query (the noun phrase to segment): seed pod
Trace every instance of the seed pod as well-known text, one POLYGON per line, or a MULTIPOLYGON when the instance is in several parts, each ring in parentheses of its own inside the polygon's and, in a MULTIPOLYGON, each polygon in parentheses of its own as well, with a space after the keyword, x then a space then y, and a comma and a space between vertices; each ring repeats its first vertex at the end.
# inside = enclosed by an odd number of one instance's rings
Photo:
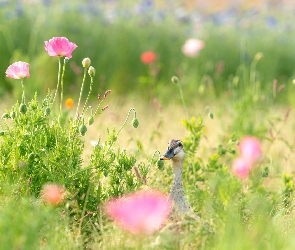
POLYGON ((88 124, 91 125, 94 123, 94 117, 92 116, 90 116, 88 120, 88 124))
POLYGON ((25 114, 26 114, 27 110, 27 108, 26 104, 21 104, 19 108, 20 113, 25 114))
POLYGON ((50 115, 51 111, 51 110, 48 106, 45 110, 45 115, 48 116, 50 115))
POLYGON ((4 131, 0 131, 0 136, 4 136, 5 134, 5 132, 4 131))
POLYGON ((84 124, 79 127, 79 131, 82 136, 84 136, 87 131, 87 128, 84 124))
POLYGON ((104 176, 107 177, 108 176, 108 172, 105 168, 103 171, 104 176))
POLYGON ((132 122, 132 126, 135 128, 137 128, 139 126, 139 122, 137 118, 133 118, 132 122))
POLYGON ((210 111, 209 116, 212 120, 214 118, 214 114, 211 112, 210 111))
POLYGON ((163 170, 164 168, 164 161, 163 160, 159 160, 158 159, 157 164, 159 170, 163 170))

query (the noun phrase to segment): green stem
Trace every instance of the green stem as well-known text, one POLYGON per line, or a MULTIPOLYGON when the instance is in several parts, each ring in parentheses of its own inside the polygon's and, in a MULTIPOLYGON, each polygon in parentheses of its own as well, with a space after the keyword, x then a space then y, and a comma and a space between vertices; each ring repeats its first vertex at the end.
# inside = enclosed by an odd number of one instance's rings
POLYGON ((66 64, 66 61, 64 61, 62 72, 61 83, 61 88, 60 103, 60 115, 62 111, 63 94, 63 87, 64 83, 63 79, 64 81, 64 76, 66 64))
POLYGON ((84 199, 84 204, 80 220, 78 230, 79 228, 79 237, 81 234, 82 230, 82 226, 83 220, 85 217, 84 215, 86 210, 86 206, 87 204, 90 191, 91 184, 89 184, 86 194, 85 201, 84 199))
POLYGON ((128 113, 126 118, 124 122, 118 131, 117 135, 115 136, 118 136, 121 131, 126 124, 127 121, 130 115, 130 112, 133 111, 134 113, 134 118, 136 118, 136 112, 135 108, 131 108, 128 113))
POLYGON ((92 91, 93 81, 93 77, 91 77, 90 87, 86 100, 82 111, 82 115, 84 115, 85 109, 87 105, 90 95, 92 91))
POLYGON ((80 94, 77 107, 76 113, 76 117, 78 116, 78 112, 81 100, 83 90, 86 77, 87 72, 87 68, 84 68, 84 72, 83 79, 80 91, 80 94))
POLYGON ((61 61, 60 57, 58 57, 59 59, 59 63, 58 78, 57 87, 55 92, 52 104, 53 105, 56 98, 60 82, 61 68, 61 61))
POLYGON ((21 79, 21 84, 23 93, 22 91, 22 103, 25 104, 25 90, 23 82, 23 79, 21 79))
POLYGON ((189 115, 186 104, 185 103, 184 97, 183 94, 181 85, 178 83, 177 82, 178 89, 179 87, 180 95, 186 114, 187 116, 188 121, 189 119, 189 115))
POLYGON ((158 153, 160 157, 161 154, 159 150, 156 150, 153 155, 151 161, 150 165, 148 167, 148 173, 152 165, 152 163, 157 152, 158 153))
MULTIPOLYGON (((101 104, 104 100, 103 98, 98 105, 93 115, 93 117, 95 117, 98 111, 101 104)), ((86 109, 86 111, 87 111, 87 110, 86 109)))

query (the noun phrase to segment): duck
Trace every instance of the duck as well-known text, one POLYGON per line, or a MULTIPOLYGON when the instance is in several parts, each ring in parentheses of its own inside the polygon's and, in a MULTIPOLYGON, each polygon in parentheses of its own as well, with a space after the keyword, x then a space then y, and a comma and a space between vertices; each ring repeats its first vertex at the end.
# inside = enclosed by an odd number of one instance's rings
POLYGON ((172 162, 172 168, 174 177, 173 180, 172 186, 170 190, 170 194, 169 196, 170 198, 173 202, 175 206, 174 210, 179 214, 183 215, 186 214, 193 214, 192 208, 185 196, 184 188, 183 187, 182 174, 183 166, 185 155, 184 147, 182 141, 177 139, 173 139, 168 142, 168 148, 166 152, 160 157, 160 160, 171 160, 172 162))

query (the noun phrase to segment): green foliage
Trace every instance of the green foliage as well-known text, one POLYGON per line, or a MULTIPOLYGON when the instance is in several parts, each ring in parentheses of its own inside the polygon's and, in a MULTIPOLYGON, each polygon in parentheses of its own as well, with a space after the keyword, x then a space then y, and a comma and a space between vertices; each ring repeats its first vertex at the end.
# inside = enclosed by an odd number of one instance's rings
MULTIPOLYGON (((292 38, 295 34, 287 14, 281 15, 272 14, 289 32, 284 32, 265 26, 264 22, 266 17, 244 21, 249 22, 249 26, 246 30, 239 25, 213 25, 210 21, 204 23, 198 33, 187 32, 193 24, 183 23, 175 18, 174 12, 170 10, 170 5, 163 9, 152 12, 153 18, 142 15, 132 15, 126 19, 123 15, 116 17, 112 20, 107 20, 103 17, 109 13, 108 6, 98 5, 73 1, 69 4, 52 1, 50 8, 42 5, 44 3, 34 3, 34 9, 28 3, 10 2, 0 9, 0 23, 6 24, 0 26, 0 49, 3 59, 0 63, 0 94, 13 91, 16 96, 20 95, 20 91, 11 80, 5 78, 5 71, 10 63, 20 60, 29 61, 32 71, 31 77, 35 80, 31 83, 32 88, 28 90, 28 95, 33 97, 35 90, 41 92, 55 86, 56 80, 54 74, 56 67, 53 61, 49 60, 43 47, 43 42, 54 36, 65 36, 82 48, 75 51, 75 57, 71 61, 70 69, 65 76, 67 96, 74 93, 68 90, 76 88, 81 81, 83 74, 81 70, 77 69, 85 55, 92 55, 91 59, 100 77, 99 82, 106 88, 111 88, 119 94, 133 93, 137 91, 150 92, 153 87, 153 93, 167 101, 172 91, 167 86, 167 81, 176 71, 179 77, 185 77, 186 87, 186 96, 189 100, 201 95, 208 95, 221 96, 229 90, 247 85, 247 78, 246 68, 253 66, 251 60, 258 53, 263 53, 262 61, 257 64, 256 82, 265 90, 276 78, 280 84, 292 82, 294 74, 294 55, 289 52, 293 50, 292 38), (196 59, 187 58, 180 52, 186 38, 195 37, 204 40, 206 45, 196 59), (155 79, 149 67, 140 62, 141 53, 148 50, 153 50, 157 55, 157 70, 155 79), (233 79, 237 72, 239 77, 239 86, 233 86, 233 79), (162 21, 156 21, 157 11, 164 14, 162 21), (97 24, 93 30, 93 23, 97 24)), ((114 13, 121 13, 126 4, 116 3, 118 9, 114 13)), ((284 91, 279 100, 284 101, 288 93, 284 91)))

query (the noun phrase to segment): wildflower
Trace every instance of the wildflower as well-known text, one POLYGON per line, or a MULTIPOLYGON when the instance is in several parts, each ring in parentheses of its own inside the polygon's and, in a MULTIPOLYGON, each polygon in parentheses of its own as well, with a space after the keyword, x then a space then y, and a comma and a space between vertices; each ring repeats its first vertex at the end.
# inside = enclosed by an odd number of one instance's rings
POLYGON ((46 203, 53 205, 58 205, 62 203, 64 199, 65 190, 62 186, 55 184, 46 184, 42 187, 41 194, 42 200, 46 203))
POLYGON ((142 63, 145 64, 149 64, 153 63, 156 59, 156 54, 152 51, 147 51, 142 53, 140 58, 142 63))
POLYGON ((252 165, 246 159, 241 157, 242 158, 238 158, 233 162, 232 169, 233 172, 238 178, 243 179, 247 178, 249 176, 252 165))
POLYGON ((72 109, 74 105, 74 100, 71 98, 67 98, 65 102, 65 105, 67 109, 72 109))
POLYGON ((253 163, 259 159, 261 157, 262 153, 260 143, 258 139, 254 137, 250 136, 246 136, 240 141, 239 146, 239 150, 241 157, 242 157, 247 160, 251 163, 253 163))
POLYGON ((183 54, 189 57, 195 57, 199 54, 200 50, 202 50, 205 46, 205 45, 204 41, 197 39, 188 39, 182 47, 182 50, 183 54))
POLYGON ((125 230, 135 234, 150 234, 160 229, 160 228, 168 217, 170 213, 172 205, 170 200, 168 196, 157 191, 149 190, 143 190, 123 197, 119 199, 113 200, 108 202, 106 206, 106 210, 108 215, 121 227, 125 230))
POLYGON ((48 53, 49 56, 56 56, 61 57, 65 56, 69 58, 69 60, 72 56, 72 51, 78 47, 75 43, 70 42, 67 38, 63 37, 54 37, 48 41, 44 41, 45 45, 45 49, 48 53))
POLYGON ((6 77, 17 79, 21 79, 26 77, 29 78, 30 78, 29 68, 29 64, 25 62, 20 61, 12 64, 7 68, 6 73, 6 77))

